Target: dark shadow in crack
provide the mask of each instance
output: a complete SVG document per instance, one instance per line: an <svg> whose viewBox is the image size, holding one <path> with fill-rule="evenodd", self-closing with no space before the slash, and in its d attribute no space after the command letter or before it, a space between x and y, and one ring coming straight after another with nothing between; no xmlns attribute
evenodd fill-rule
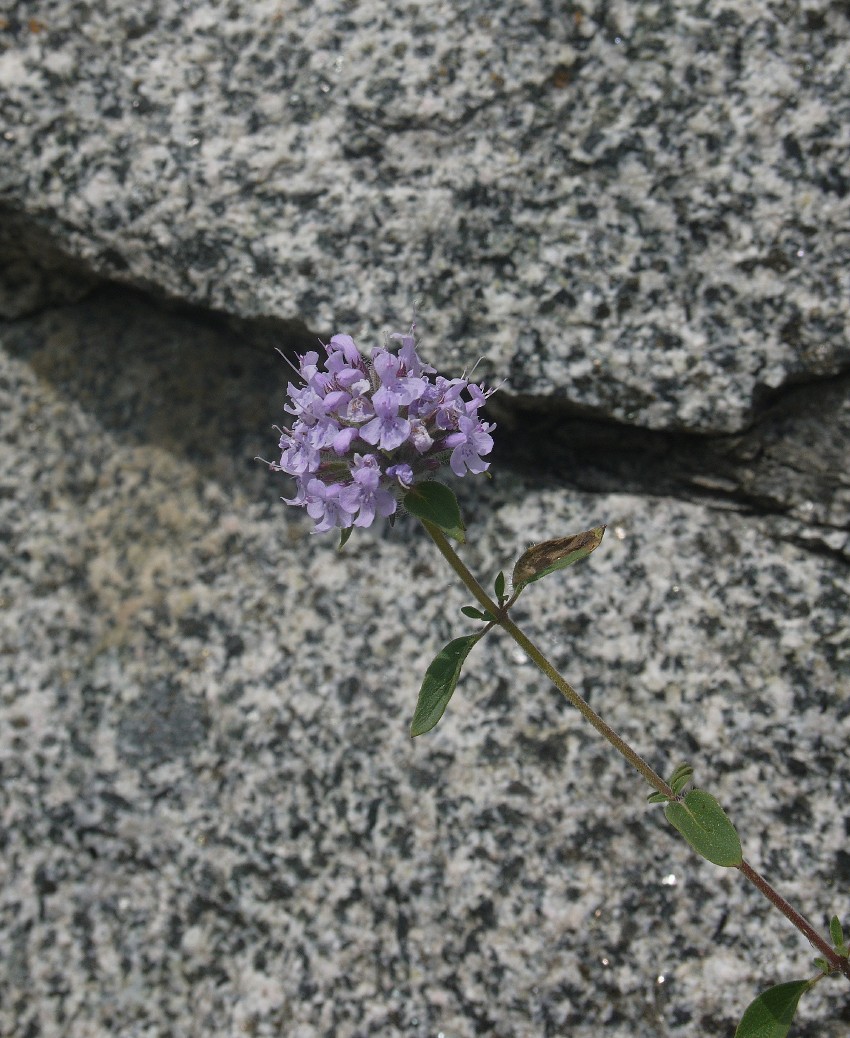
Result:
<svg viewBox="0 0 850 1038"><path fill-rule="evenodd" d="M287 489L254 460L257 454L274 460L278 448L274 425L284 420L283 401L292 373L276 349L291 355L315 347L320 336L296 321L242 320L149 297L144 293L104 283L79 302L50 309L0 325L7 350L28 361L39 375L130 443L150 442L190 460L204 474L255 499L276 500ZM591 492L664 496L762 515L790 516L801 525L846 531L850 518L850 375L845 374L777 392L749 430L736 435L708 436L680 431L649 430L610 421L558 402L514 397L503 389L491 400L489 417L499 422L498 463L532 482Z"/></svg>

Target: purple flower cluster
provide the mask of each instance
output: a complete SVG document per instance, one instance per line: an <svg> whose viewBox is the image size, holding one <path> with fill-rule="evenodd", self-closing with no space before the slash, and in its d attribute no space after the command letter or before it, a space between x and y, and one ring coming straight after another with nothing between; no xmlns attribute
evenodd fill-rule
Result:
<svg viewBox="0 0 850 1038"><path fill-rule="evenodd" d="M492 392L463 378L445 379L419 359L412 332L389 337L402 343L397 352L377 346L366 359L349 335L336 334L325 348L326 358L320 365L318 352L309 352L299 358L300 387L289 383L286 411L296 418L291 428L280 432L281 459L270 468L295 476L296 494L285 502L303 507L316 522L315 532L354 526L367 527L377 518L395 514L399 499L419 480L432 478L446 461L457 476L483 472L490 466L481 458L493 448L491 433L496 426L479 420L478 411Z"/></svg>

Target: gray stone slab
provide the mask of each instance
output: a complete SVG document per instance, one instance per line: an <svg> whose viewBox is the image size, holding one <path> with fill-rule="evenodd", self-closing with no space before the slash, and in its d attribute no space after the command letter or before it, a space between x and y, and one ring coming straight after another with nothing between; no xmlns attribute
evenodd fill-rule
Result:
<svg viewBox="0 0 850 1038"><path fill-rule="evenodd" d="M440 727L415 743L406 736L420 675L438 646L465 628L457 608L467 602L434 549L408 524L357 535L342 553L277 499L284 485L250 459L271 449L286 373L281 362L236 349L228 332L154 310L135 295L103 294L2 326L0 500L4 561L0 574L0 758L2 766L0 1031L66 1035L451 1036L555 1034L649 1038L731 1033L737 1014L760 986L811 972L807 943L734 875L695 860L644 799L643 786L502 638L481 643ZM516 615L597 709L662 770L687 757L737 821L748 857L819 925L834 911L846 913L848 756L847 562L777 535L769 517L661 496L577 492L500 465L498 429L492 480L458 485L473 537L462 554L476 572L490 577L528 541L608 522L604 545L583 565L529 589ZM809 1033L838 1038L847 1032L839 990L823 983L804 1009Z"/></svg>
<svg viewBox="0 0 850 1038"><path fill-rule="evenodd" d="M316 332L374 335L408 322L419 299L439 366L460 368L484 357L483 373L530 397L554 396L630 423L714 432L740 432L766 395L789 382L832 374L848 363L848 154L850 34L845 7L822 0L801 5L617 0L603 5L499 4L254 3L229 5L113 0L85 8L66 0L34 16L8 15L0 27L0 200L34 220L61 248L102 274L228 313L298 320Z"/></svg>

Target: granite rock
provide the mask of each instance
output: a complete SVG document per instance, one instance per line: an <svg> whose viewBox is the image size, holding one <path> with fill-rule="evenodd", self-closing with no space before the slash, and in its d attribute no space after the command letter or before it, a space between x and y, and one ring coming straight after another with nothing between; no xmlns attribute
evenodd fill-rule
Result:
<svg viewBox="0 0 850 1038"><path fill-rule="evenodd" d="M61 249L102 275L233 315L299 321L317 334L345 329L368 338L408 322L419 299L438 365L457 369L483 358L482 373L531 398L552 397L631 424L717 433L742 432L779 386L834 375L848 365L848 152L850 32L846 5L824 1L706 4L702 0L592 3L400 4L330 0L184 3L180 0L107 1L96 5L56 0L31 15L18 6L0 21L0 200Z"/></svg>
<svg viewBox="0 0 850 1038"><path fill-rule="evenodd" d="M466 602L439 556L412 524L358 534L340 554L333 538L312 537L304 514L279 503L284 484L251 459L272 452L286 370L277 355L235 349L228 329L160 310L138 294L102 289L77 302L0 325L0 519L4 560L0 573L0 764L2 768L0 1033L51 1037L130 1035L453 1038L543 1036L669 1038L727 1034L756 989L812 970L807 943L734 875L695 859L645 799L642 784L503 638L478 645L445 718L431 735L412 742L406 732L421 674L437 647L469 626L457 609ZM721 502L653 488L575 490L501 451L497 439L493 479L458 484L472 534L463 558L487 580L528 542L607 522L604 544L587 562L527 590L516 616L598 710L664 772L685 757L734 818L750 859L820 926L834 910L846 916L850 711L847 558L804 543L827 513L779 516L731 493ZM835 985L822 984L806 1000L799 1035L838 1038L847 1031L846 1005ZM794 433L789 417L769 456L774 480ZM587 480L616 472L600 448Z"/></svg>
<svg viewBox="0 0 850 1038"><path fill-rule="evenodd" d="M430 736L406 736L421 675L438 647L469 628L451 573L412 523L358 533L342 553L278 498L290 488L255 459L274 455L288 370L271 346L290 353L342 329L369 343L417 318L424 356L448 376L470 367L502 389L487 405L498 425L491 480L461 481L458 494L472 533L463 558L488 581L529 542L607 523L605 542L588 561L527 590L514 615L599 712L664 773L685 757L737 822L748 858L818 925L847 910L850 487L848 5L811 0L485 4L184 0L57 1L0 15L0 398L0 1033L18 1038L324 1036L666 1038L727 1034L757 989L810 971L811 948L738 877L696 859L644 798L646 789L506 640L491 635L476 648L445 718ZM844 1037L850 1018L834 985L821 984L804 1001L800 1038Z"/></svg>

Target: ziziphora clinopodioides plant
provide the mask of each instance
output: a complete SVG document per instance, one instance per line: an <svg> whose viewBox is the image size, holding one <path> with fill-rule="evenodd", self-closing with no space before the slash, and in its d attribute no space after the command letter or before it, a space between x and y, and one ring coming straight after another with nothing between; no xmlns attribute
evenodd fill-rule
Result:
<svg viewBox="0 0 850 1038"><path fill-rule="evenodd" d="M412 736L424 734L438 723L454 691L463 665L474 645L494 627L500 627L515 640L569 702L629 761L654 790L648 800L663 803L666 817L697 853L719 866L737 868L803 933L819 953L814 976L773 986L757 997L743 1013L735 1038L781 1038L788 1033L801 995L825 976L842 975L850 981L848 948L838 917L832 917L828 942L744 859L738 833L715 798L704 790L689 789L694 768L683 763L665 780L587 704L511 619L509 611L528 585L589 555L601 543L604 527L531 546L514 565L510 590L502 572L496 575L492 599L453 550L448 538L464 543L466 530L453 492L435 479L447 465L456 476L486 472L495 426L480 419L479 411L493 391L462 378L445 379L420 360L412 332L392 335L384 347L374 347L367 359L349 335L336 334L324 348L299 357L300 384L289 383L285 411L295 418L290 427L280 431L281 460L269 468L295 478L295 494L285 502L305 508L320 533L339 527L341 548L356 527L369 527L378 517L395 519L400 507L415 516L477 602L461 611L482 624L474 633L454 639L439 652L425 674L411 726Z"/></svg>

